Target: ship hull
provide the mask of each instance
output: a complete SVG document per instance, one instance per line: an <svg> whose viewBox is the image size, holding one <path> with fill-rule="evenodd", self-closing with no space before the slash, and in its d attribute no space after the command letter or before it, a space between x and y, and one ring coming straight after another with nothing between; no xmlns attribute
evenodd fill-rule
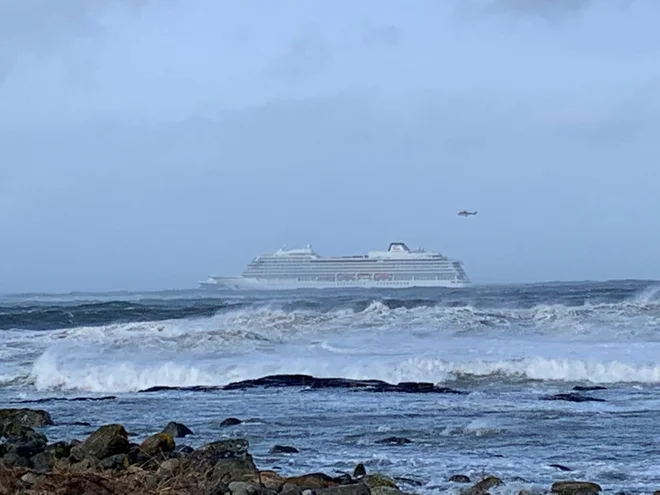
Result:
<svg viewBox="0 0 660 495"><path fill-rule="evenodd" d="M266 291L281 290L312 289L332 289L359 288L374 289L378 288L399 289L421 287L452 288L465 288L472 285L468 281L436 280L386 280L382 281L366 280L344 281L302 281L282 279L276 280L270 279L255 279L237 276L239 277L215 277L201 284L204 289L215 290L262 290Z"/></svg>

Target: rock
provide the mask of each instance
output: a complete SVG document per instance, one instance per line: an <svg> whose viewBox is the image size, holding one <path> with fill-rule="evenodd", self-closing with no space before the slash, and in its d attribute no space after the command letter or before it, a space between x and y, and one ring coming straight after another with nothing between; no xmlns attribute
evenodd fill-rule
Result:
<svg viewBox="0 0 660 495"><path fill-rule="evenodd" d="M260 492L259 487L260 486L254 483L240 482L234 481L229 483L228 487L232 495L258 495Z"/></svg>
<svg viewBox="0 0 660 495"><path fill-rule="evenodd" d="M177 450L182 454L189 454L195 451L194 450L192 447L185 445L183 446L182 446Z"/></svg>
<svg viewBox="0 0 660 495"><path fill-rule="evenodd" d="M166 433L170 435L174 438L182 438L188 435L194 435L193 431L183 424L175 422L169 422L166 426L162 431L162 433Z"/></svg>
<svg viewBox="0 0 660 495"><path fill-rule="evenodd" d="M333 478L323 473L312 473L304 475L286 478L285 477L285 482L296 486L301 489L306 489L317 490L325 488L333 487L338 485L337 481Z"/></svg>
<svg viewBox="0 0 660 495"><path fill-rule="evenodd" d="M356 483L349 485L343 485L321 489L315 490L315 495L369 495L374 492L368 487L362 483Z"/></svg>
<svg viewBox="0 0 660 495"><path fill-rule="evenodd" d="M601 491L601 487L598 484L590 482L574 481L562 481L553 483L551 490L554 493L558 493L564 495L587 495L596 494Z"/></svg>
<svg viewBox="0 0 660 495"><path fill-rule="evenodd" d="M604 399L597 398L576 393L562 393L542 397L543 400L559 400L573 402L605 402Z"/></svg>
<svg viewBox="0 0 660 495"><path fill-rule="evenodd" d="M241 420L236 418L230 417L231 418L227 418L221 422L220 426L225 427L237 425L242 423L242 421Z"/></svg>
<svg viewBox="0 0 660 495"><path fill-rule="evenodd" d="M470 493L474 495L485 494L492 488L504 484L500 478L493 476L488 476L477 483L471 488Z"/></svg>
<svg viewBox="0 0 660 495"><path fill-rule="evenodd" d="M285 483L284 478L274 471L270 470L260 471L259 476L260 483L264 485L266 488L273 489L279 491L281 490Z"/></svg>
<svg viewBox="0 0 660 495"><path fill-rule="evenodd" d="M14 453L19 457L30 458L44 451L47 444L47 437L41 433L37 432L30 427L25 426L14 420L10 422L1 425L0 436L4 436L7 440L4 446L5 453Z"/></svg>
<svg viewBox="0 0 660 495"><path fill-rule="evenodd" d="M270 454L289 453L299 453L299 452L295 447L280 445L274 445L270 450Z"/></svg>
<svg viewBox="0 0 660 495"><path fill-rule="evenodd" d="M41 473L50 472L55 464L55 460L49 452L44 451L35 455L30 458L29 463L30 467L36 471Z"/></svg>
<svg viewBox="0 0 660 495"><path fill-rule="evenodd" d="M16 454L15 452L9 452L4 455L1 460L7 467L29 467L29 460Z"/></svg>
<svg viewBox="0 0 660 495"><path fill-rule="evenodd" d="M403 495L403 492L398 489L390 487L379 486L379 487L372 488L370 492L371 494L372 495Z"/></svg>
<svg viewBox="0 0 660 495"><path fill-rule="evenodd" d="M376 441L377 444L381 444L402 445L412 443L409 439L403 437L399 437L393 436L387 438Z"/></svg>
<svg viewBox="0 0 660 495"><path fill-rule="evenodd" d="M355 468L353 473L353 477L355 478L359 478L366 475L366 471L365 466L361 463L359 463Z"/></svg>
<svg viewBox="0 0 660 495"><path fill-rule="evenodd" d="M448 482L463 483L470 483L470 481L471 481L469 477L464 475L453 475L449 478Z"/></svg>
<svg viewBox="0 0 660 495"><path fill-rule="evenodd" d="M100 465L102 469L109 470L113 470L126 469L130 465L129 456L126 454L118 454L108 457L107 457L100 461Z"/></svg>
<svg viewBox="0 0 660 495"><path fill-rule="evenodd" d="M280 495L302 495L303 491L300 487L291 483L285 483L282 487L280 491Z"/></svg>
<svg viewBox="0 0 660 495"><path fill-rule="evenodd" d="M175 442L172 436L168 433L158 433L146 438L139 447L142 452L147 456L152 457L162 453L166 453L174 451L175 447Z"/></svg>
<svg viewBox="0 0 660 495"><path fill-rule="evenodd" d="M393 384L378 380L357 380L341 378L319 378L308 375L296 374L284 374L280 375L271 375L256 379L230 383L224 386L223 390L243 390L258 387L276 387L281 388L290 387L318 389L341 388L371 392L429 393L456 394L464 394L468 392L460 391L445 387L438 387L432 383L404 382Z"/></svg>
<svg viewBox="0 0 660 495"><path fill-rule="evenodd" d="M38 480L38 475L34 473L28 472L21 477L21 481L27 484L28 485L34 485Z"/></svg>
<svg viewBox="0 0 660 495"><path fill-rule="evenodd" d="M366 475L361 479L368 487L372 489L378 487L385 487L398 488L394 480L379 473L374 474Z"/></svg>
<svg viewBox="0 0 660 495"><path fill-rule="evenodd" d="M191 469L199 473L204 473L207 481L212 484L227 483L233 481L257 482L259 473L248 450L249 444L247 440L241 439L231 439L214 442L205 445L191 453L185 461L185 469Z"/></svg>
<svg viewBox="0 0 660 495"><path fill-rule="evenodd" d="M79 449L86 454L96 457L98 459L102 459L119 454L129 454L129 447L128 434L122 425L118 424L109 424L101 427L93 433L80 445L72 448L72 456L75 449Z"/></svg>
<svg viewBox="0 0 660 495"><path fill-rule="evenodd" d="M0 424L11 422L17 422L21 425L27 427L41 427L55 424L47 411L23 408L21 409L0 409Z"/></svg>
<svg viewBox="0 0 660 495"><path fill-rule="evenodd" d="M179 469L181 465L181 460L174 458L168 459L164 461L159 465L157 473L162 476L164 475L168 475L173 473Z"/></svg>

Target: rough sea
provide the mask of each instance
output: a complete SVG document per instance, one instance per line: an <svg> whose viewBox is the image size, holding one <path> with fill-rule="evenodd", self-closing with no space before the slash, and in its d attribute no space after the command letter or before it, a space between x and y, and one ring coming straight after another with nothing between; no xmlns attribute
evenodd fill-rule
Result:
<svg viewBox="0 0 660 495"><path fill-rule="evenodd" d="M454 493L468 485L447 482L450 475L465 474L474 480L485 473L499 476L506 483L491 493L547 490L554 481L575 479L600 483L605 493L651 493L660 488L660 282L616 281L612 282L485 286L462 289L265 293L181 292L0 296L0 407L28 407L48 410L57 424L44 430L50 440L83 438L102 424L119 422L136 435L132 442L159 431L170 421L184 422L196 435L177 441L195 447L207 442L235 436L248 438L257 466L286 474L351 472L357 463L402 480L400 487L418 493ZM421 380L468 393L462 394L375 392L345 389L274 388L242 390L183 390L139 391L158 386L218 385L280 373L342 378L383 380L393 384ZM275 444L294 446L299 454L269 454ZM408 438L409 444L384 444L378 442L391 436ZM241 418L241 425L220 426L227 417ZM50 400L78 398L106 398L95 401ZM601 400L547 400L560 394L560 398Z"/></svg>

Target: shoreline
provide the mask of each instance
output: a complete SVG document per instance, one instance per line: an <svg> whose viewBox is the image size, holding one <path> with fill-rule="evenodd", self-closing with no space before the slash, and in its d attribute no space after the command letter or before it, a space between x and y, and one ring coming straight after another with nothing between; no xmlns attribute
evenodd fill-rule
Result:
<svg viewBox="0 0 660 495"><path fill-rule="evenodd" d="M183 495L211 494L216 495L323 495L390 495L449 492L470 495L482 495L504 491L524 495L540 493L573 494L595 494L603 490L600 485L586 480L571 480L569 476L560 476L552 486L541 487L525 480L500 478L495 474L484 473L477 479L458 473L445 473L449 489L425 485L415 480L391 476L386 470L368 472L363 464L357 464L351 473L332 475L321 472L301 472L293 476L282 476L274 469L262 469L255 464L248 439L234 438L208 442L196 449L185 445L185 437L194 433L182 423L170 422L160 431L155 431L138 444L130 441L131 434L119 423L101 425L85 438L50 443L42 430L55 424L49 413L43 409L20 408L16 409L0 409L0 494L8 493L40 494L44 493L155 494L175 493ZM294 453L297 449L286 445L274 445L272 453ZM393 437L387 441L405 443L405 439ZM365 448L365 460L370 455ZM241 420L226 418L228 422Z"/></svg>

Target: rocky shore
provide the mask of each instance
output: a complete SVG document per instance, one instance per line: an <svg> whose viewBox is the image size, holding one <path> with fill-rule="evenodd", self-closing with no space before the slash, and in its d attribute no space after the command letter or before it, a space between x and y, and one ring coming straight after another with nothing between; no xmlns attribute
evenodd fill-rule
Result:
<svg viewBox="0 0 660 495"><path fill-rule="evenodd" d="M176 443L194 432L182 424L173 421L138 444L130 441L130 433L120 424L108 424L101 426L85 439L50 443L41 429L54 424L50 414L45 410L21 408L17 409L0 409L0 494L154 494L273 495L277 494L300 495L394 495L416 492L401 487L402 482L383 473L370 473L359 463L352 472L333 477L320 471L285 477L272 470L258 469L250 453L248 440L236 438L210 442L196 449ZM472 480L463 474L448 475L448 481L456 487L455 492L464 495L484 495L506 489L506 482L496 476L484 475L481 479ZM597 484L584 481L558 481L541 492L565 495L578 494L583 495L600 493L601 487ZM277 452L294 452L295 448L277 444L272 449Z"/></svg>

